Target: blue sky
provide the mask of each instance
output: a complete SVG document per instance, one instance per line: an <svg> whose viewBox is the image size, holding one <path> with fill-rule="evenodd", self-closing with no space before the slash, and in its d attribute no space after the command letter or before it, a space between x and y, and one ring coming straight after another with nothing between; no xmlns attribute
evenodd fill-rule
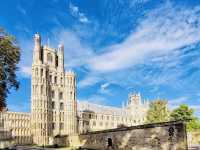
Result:
<svg viewBox="0 0 200 150"><path fill-rule="evenodd" d="M55 47L60 43L65 44L65 68L74 70L77 75L78 100L85 100L96 103L115 106L121 106L122 101L126 101L130 92L140 92L143 98L151 100L158 98L168 99L170 108L174 108L182 103L186 103L196 110L196 114L200 116L200 31L200 0L129 0L86 0L82 1L78 0L41 0L2 0L0 7L0 25L17 38L22 51L22 56L19 65L18 78L21 84L19 91L11 91L7 100L9 109L15 111L30 111L31 67L33 43L33 36L37 31L41 34L43 44L47 44L48 40L50 46Z"/></svg>

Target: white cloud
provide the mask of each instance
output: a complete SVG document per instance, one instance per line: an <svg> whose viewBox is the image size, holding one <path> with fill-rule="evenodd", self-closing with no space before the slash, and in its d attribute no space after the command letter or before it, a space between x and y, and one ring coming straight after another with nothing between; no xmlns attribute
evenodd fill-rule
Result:
<svg viewBox="0 0 200 150"><path fill-rule="evenodd" d="M87 17L86 17L84 13L80 12L79 8L71 3L70 3L69 7L71 15L75 17L76 18L78 18L81 23L89 23L89 21Z"/></svg>
<svg viewBox="0 0 200 150"><path fill-rule="evenodd" d="M183 97L179 97L175 99L169 100L168 102L170 110L171 109L172 109L176 108L180 106L180 104L186 103L188 99L188 97L184 96Z"/></svg>
<svg viewBox="0 0 200 150"><path fill-rule="evenodd" d="M30 77L32 72L32 71L30 66L21 66L20 68L20 72L22 76L26 77Z"/></svg>
<svg viewBox="0 0 200 150"><path fill-rule="evenodd" d="M110 84L111 83L105 83L101 85L101 89L105 90Z"/></svg>
<svg viewBox="0 0 200 150"><path fill-rule="evenodd" d="M21 51L21 56L19 64L19 72L17 72L20 77L24 77L27 78L31 77L31 70L32 58L33 48L34 42L31 36L31 39L24 38L22 36L19 40L19 43Z"/></svg>
<svg viewBox="0 0 200 150"><path fill-rule="evenodd" d="M89 98L78 100L81 101L85 101L90 102L94 104L106 105L106 98L105 98L102 96L94 94L95 95L91 95Z"/></svg>
<svg viewBox="0 0 200 150"><path fill-rule="evenodd" d="M109 72L125 69L135 65L143 63L146 59L160 56L164 55L169 54L173 51L197 42L200 41L200 16L199 12L200 8L196 7L192 9L182 9L173 7L172 5L168 3L167 6L157 9L148 14L146 18L141 22L133 33L126 39L122 43L111 46L106 48L105 52L95 57L89 61L89 66L92 70L102 72L104 73Z"/></svg>
<svg viewBox="0 0 200 150"><path fill-rule="evenodd" d="M172 112L172 110L178 108L181 104L185 104L189 106L190 108L194 109L194 112L195 116L199 117L200 115L200 106L199 104L195 105L196 104L189 104L192 102L188 100L192 98L190 98L186 96L182 96L184 97L179 97L175 99L170 100L168 101L169 107L169 108Z"/></svg>
<svg viewBox="0 0 200 150"><path fill-rule="evenodd" d="M99 93L104 94L112 95L110 94L112 94L110 90L108 88L110 85L111 84L107 82L107 83L102 84L100 87Z"/></svg>
<svg viewBox="0 0 200 150"><path fill-rule="evenodd" d="M18 112L30 112L29 108L30 110L30 102L26 103L28 102L18 102L20 103L8 104L8 107L9 111Z"/></svg>
<svg viewBox="0 0 200 150"><path fill-rule="evenodd" d="M200 105L191 105L188 107L190 107L194 109L194 114L198 117L200 118Z"/></svg>
<svg viewBox="0 0 200 150"><path fill-rule="evenodd" d="M94 55L93 51L87 46L82 43L80 37L74 32L66 29L62 29L58 31L54 31L54 33L53 33L56 38L57 42L56 40L55 42L64 44L65 54L65 66L68 68L78 67L85 64L89 58L90 59Z"/></svg>
<svg viewBox="0 0 200 150"><path fill-rule="evenodd" d="M17 5L17 10L23 14L26 15L26 10L24 8L23 9L21 5Z"/></svg>
<svg viewBox="0 0 200 150"><path fill-rule="evenodd" d="M152 0L132 0L131 2L131 6L132 6L140 4L144 4Z"/></svg>
<svg viewBox="0 0 200 150"><path fill-rule="evenodd" d="M82 88L93 85L100 81L100 78L95 76L89 75L88 76L79 82L78 85L79 88Z"/></svg>

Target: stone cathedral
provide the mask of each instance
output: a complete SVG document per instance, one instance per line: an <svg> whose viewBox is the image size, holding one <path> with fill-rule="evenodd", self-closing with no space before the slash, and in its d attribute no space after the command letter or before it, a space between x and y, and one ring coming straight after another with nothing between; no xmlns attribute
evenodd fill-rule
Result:
<svg viewBox="0 0 200 150"><path fill-rule="evenodd" d="M35 44L34 44L32 68L31 112L30 113L5 111L0 113L0 146L2 145L1 140L12 139L12 143L16 145L31 144L36 144L41 146L46 145L51 145L55 143L55 137L62 137L84 133L91 131L95 131L116 128L122 126L130 126L143 124L145 121L148 108L148 101L142 100L140 94L134 93L130 94L126 103L121 108L101 105L85 101L77 101L76 94L76 76L74 72L70 71L65 72L64 65L64 46L60 45L55 49L41 44L41 38L39 34L35 34L34 39Z"/></svg>

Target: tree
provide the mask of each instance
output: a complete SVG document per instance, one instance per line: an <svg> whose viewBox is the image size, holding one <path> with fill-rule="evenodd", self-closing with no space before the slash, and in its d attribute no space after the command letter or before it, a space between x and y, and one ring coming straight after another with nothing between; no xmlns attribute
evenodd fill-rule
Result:
<svg viewBox="0 0 200 150"><path fill-rule="evenodd" d="M154 100L156 101L152 101L149 106L149 109L147 113L147 123L151 123L164 122L169 121L169 112L167 103L169 103L165 100Z"/></svg>
<svg viewBox="0 0 200 150"><path fill-rule="evenodd" d="M180 120L187 121L187 129L190 131L198 129L200 129L200 122L197 117L194 116L194 109L190 108L185 104L181 104L180 106L172 111L170 115L170 119L173 120Z"/></svg>
<svg viewBox="0 0 200 150"><path fill-rule="evenodd" d="M15 73L17 69L17 65L20 59L20 50L14 37L8 34L2 29L0 27L0 111L2 111L6 106L6 99L7 95L12 87L13 87L16 89L18 89L19 85L19 83L16 79L16 75Z"/></svg>
<svg viewBox="0 0 200 150"><path fill-rule="evenodd" d="M181 104L180 106L172 111L170 115L170 119L173 120L190 120L194 119L193 112L194 114L194 110L191 108L190 108L185 104Z"/></svg>

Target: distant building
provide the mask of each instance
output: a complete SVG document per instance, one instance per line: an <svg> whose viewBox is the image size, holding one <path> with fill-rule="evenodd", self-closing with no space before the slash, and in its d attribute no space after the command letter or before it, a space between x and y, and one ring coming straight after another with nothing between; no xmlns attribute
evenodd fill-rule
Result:
<svg viewBox="0 0 200 150"><path fill-rule="evenodd" d="M140 94L130 94L127 103L127 105L121 108L117 107L105 106L91 103L87 102L79 102L78 105L79 128L80 133L84 133L90 131L95 131L100 130L109 129L126 126L130 126L144 124L144 123L146 119L146 115L148 108L148 102L142 102Z"/></svg>
<svg viewBox="0 0 200 150"><path fill-rule="evenodd" d="M13 137L13 143L17 145L20 144L25 144L50 145L54 143L56 137L56 141L60 137L64 137L67 135L74 135L86 132L113 128L143 124L145 121L148 108L148 102L143 102L141 98L140 94L130 94L126 105L121 108L108 106L104 106L86 102L77 102L76 93L76 77L75 73L71 71L65 72L64 65L64 45L59 45L57 49L53 49L48 46L41 46L41 38L39 34L36 34L34 38L35 44L33 53L32 74L32 81L31 85L32 89L31 94L31 113L11 112L8 111L0 114L3 118L3 122L1 121L3 128L1 129L8 132L9 138Z"/></svg>
<svg viewBox="0 0 200 150"><path fill-rule="evenodd" d="M12 138L11 131L7 129L6 129L5 125L8 123L5 123L5 117L6 119L5 115L4 117L5 111L4 111L0 113L0 149L2 149L6 147L10 147L8 146L12 145L12 140L13 140Z"/></svg>

